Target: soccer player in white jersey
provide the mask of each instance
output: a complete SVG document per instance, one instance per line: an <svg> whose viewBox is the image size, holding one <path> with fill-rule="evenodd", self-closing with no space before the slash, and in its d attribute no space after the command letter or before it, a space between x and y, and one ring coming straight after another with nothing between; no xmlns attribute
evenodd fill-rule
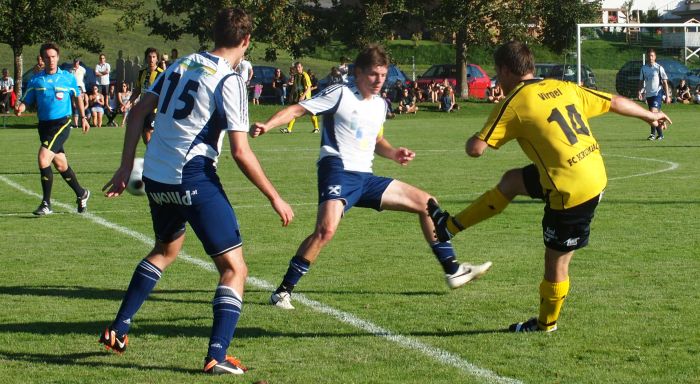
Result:
<svg viewBox="0 0 700 384"><path fill-rule="evenodd" d="M668 83L668 77L663 67L656 62L656 51L650 47L647 51L648 64L642 66L640 71L639 94L641 100L641 94L645 93L648 107L651 112L660 112L663 102L671 103L672 99ZM655 121L650 124L650 134L647 140L664 140L663 130L667 127L665 124Z"/></svg>
<svg viewBox="0 0 700 384"><path fill-rule="evenodd" d="M450 288L457 288L484 274L491 266L490 261L480 265L458 264L452 244L448 242L438 242L434 234L434 225L424 209L432 195L411 185L389 178L376 176L371 172L375 153L405 166L414 159L415 153L407 148L392 146L383 135L383 126L387 110L386 102L378 95L386 78L389 61L385 50L378 46L370 46L359 54L355 63L356 84L350 86L342 84L330 86L313 98L288 107L278 112L264 123L255 123L251 128L251 136L256 137L307 113L323 116L320 158L318 162L318 183L319 205L315 230L301 244L293 258L279 288L271 295L270 303L285 309L293 309L291 302L291 292L318 256L321 250L333 237L344 213L354 206L374 209L380 211L385 209L415 213L419 216L419 222L424 236L445 271L447 283Z"/></svg>
<svg viewBox="0 0 700 384"><path fill-rule="evenodd" d="M216 164L225 132L229 139L232 157L245 175L267 197L285 227L293 218L293 210L279 195L266 176L248 142L247 136L249 129L245 80L232 70L241 59L249 45L252 26L250 18L241 9L224 9L218 13L214 26L214 51L195 53L178 60L164 72L134 107L128 117L121 165L103 189L107 197L115 197L123 192L133 166L135 151L146 115L158 107L155 123L156 128L146 151L143 175L151 213L156 240L154 248L137 266L114 322L103 333L99 341L108 348L123 353L128 343L127 333L134 315L153 289L165 268L175 261L184 241L185 225L187 221L214 262L220 275L213 301L213 325L203 372L211 374L242 374L246 370L238 360L226 354L241 312L243 292L248 270L242 254L242 241L236 217L216 173Z"/></svg>

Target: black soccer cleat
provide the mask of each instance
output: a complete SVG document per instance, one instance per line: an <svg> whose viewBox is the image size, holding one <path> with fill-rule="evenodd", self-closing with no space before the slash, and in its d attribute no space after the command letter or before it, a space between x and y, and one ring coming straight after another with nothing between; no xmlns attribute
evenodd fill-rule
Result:
<svg viewBox="0 0 700 384"><path fill-rule="evenodd" d="M37 216L43 216L48 215L53 213L53 212L49 203L45 201L42 201L38 207L32 213Z"/></svg>
<svg viewBox="0 0 700 384"><path fill-rule="evenodd" d="M428 200L427 207L427 211L435 227L434 231L439 241L446 242L450 240L454 235L447 228L447 223L451 218L448 212L441 209L435 200L431 198Z"/></svg>
<svg viewBox="0 0 700 384"><path fill-rule="evenodd" d="M509 326L509 332L519 333L528 332L543 332L548 333L556 331L557 327L556 322L548 327L548 329L544 329L539 326L537 317L533 317L528 320L524 322L514 323Z"/></svg>
<svg viewBox="0 0 700 384"><path fill-rule="evenodd" d="M114 351L121 354L126 350L128 343L128 335L125 334L121 337L117 336L116 332L108 327L107 327L100 337L99 342L104 345L105 345L106 349Z"/></svg>
<svg viewBox="0 0 700 384"><path fill-rule="evenodd" d="M87 209L87 202L91 195L90 191L86 189L85 189L83 194L82 197L77 197L76 202L77 208L77 212L80 213L84 213Z"/></svg>

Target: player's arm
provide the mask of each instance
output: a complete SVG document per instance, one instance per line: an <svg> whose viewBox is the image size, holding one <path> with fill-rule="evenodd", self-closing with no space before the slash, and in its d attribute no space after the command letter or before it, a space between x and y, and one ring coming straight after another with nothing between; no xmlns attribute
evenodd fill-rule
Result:
<svg viewBox="0 0 700 384"><path fill-rule="evenodd" d="M663 111L652 112L642 107L638 104L624 97L613 95L611 100L610 109L611 111L624 116L635 117L650 123L656 121L660 123L666 123L664 122L672 123L669 117Z"/></svg>
<svg viewBox="0 0 700 384"><path fill-rule="evenodd" d="M380 135L377 139L375 146L375 153L380 156L390 159L402 165L406 165L415 158L415 152L403 147L394 147L385 139L383 135Z"/></svg>
<svg viewBox="0 0 700 384"><path fill-rule="evenodd" d="M133 165L137 145L141 137L144 119L150 113L157 107L158 99L157 95L149 92L142 97L139 103L135 104L131 110L127 118L125 135L120 166L114 174L112 178L102 189L107 197L115 197L120 195L126 187Z"/></svg>
<svg viewBox="0 0 700 384"><path fill-rule="evenodd" d="M250 147L247 137L247 132L243 131L230 131L228 134L232 156L239 168L244 174L270 201L273 208L281 218L282 225L286 226L293 220L294 214L290 205L285 201L281 197L264 172L256 156Z"/></svg>
<svg viewBox="0 0 700 384"><path fill-rule="evenodd" d="M83 133L87 133L90 129L90 125L87 119L85 112L85 106L83 101L83 97L81 97L76 93L71 92L72 97L73 101L78 108L79 116L80 116L81 126Z"/></svg>
<svg viewBox="0 0 700 384"><path fill-rule="evenodd" d="M303 116L307 111L304 107L299 104L294 104L283 109L277 112L264 123L257 122L252 125L249 131L250 137L256 137L261 135L278 126L286 124L296 118Z"/></svg>
<svg viewBox="0 0 700 384"><path fill-rule="evenodd" d="M480 157L484 153L488 146L485 140L481 140L477 135L473 135L475 136L470 137L466 143L465 148L466 153L471 157Z"/></svg>

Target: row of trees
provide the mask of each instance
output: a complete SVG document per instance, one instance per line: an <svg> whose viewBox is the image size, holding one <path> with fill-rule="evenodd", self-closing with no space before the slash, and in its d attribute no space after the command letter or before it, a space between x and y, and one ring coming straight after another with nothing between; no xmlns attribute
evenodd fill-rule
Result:
<svg viewBox="0 0 700 384"><path fill-rule="evenodd" d="M63 45L82 48L92 52L99 52L103 47L96 33L85 33L82 20L98 15L107 8L118 9L122 15L116 27L125 28L138 22L147 25L154 35L159 35L169 40L176 40L185 35L195 36L203 48L209 45L211 26L217 11L223 7L239 6L253 14L255 22L254 40L270 43L265 53L268 61L275 61L279 49L288 51L295 57L302 57L333 41L341 41L350 48L362 47L371 42L381 42L395 31L414 33L430 31L446 36L454 36L456 47L455 63L461 68L459 81L461 94L466 97L466 68L469 46L491 46L512 39L543 43L556 51L561 52L571 45L575 37L576 23L591 22L599 15L600 1L572 0L543 0L523 1L501 0L356 0L352 1L332 0L331 5L322 6L318 0L193 0L185 2L178 0L155 0L155 7L138 0L107 0L101 3L90 0L0 0L0 43L8 44L13 50L15 66L16 91L21 93L22 55L24 47L48 41L55 41Z"/></svg>

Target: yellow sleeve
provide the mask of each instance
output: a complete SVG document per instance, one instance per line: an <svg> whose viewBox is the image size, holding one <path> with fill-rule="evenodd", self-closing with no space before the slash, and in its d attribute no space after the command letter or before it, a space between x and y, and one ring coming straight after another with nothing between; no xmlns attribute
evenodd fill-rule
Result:
<svg viewBox="0 0 700 384"><path fill-rule="evenodd" d="M484 141L490 146L494 148L498 148L515 137L514 128L518 118L513 109L509 107L508 101L495 106L483 128L477 136L480 139Z"/></svg>
<svg viewBox="0 0 700 384"><path fill-rule="evenodd" d="M591 118L608 112L610 108L612 96L611 94L604 92L574 85L578 94L582 109L581 113L588 118Z"/></svg>

